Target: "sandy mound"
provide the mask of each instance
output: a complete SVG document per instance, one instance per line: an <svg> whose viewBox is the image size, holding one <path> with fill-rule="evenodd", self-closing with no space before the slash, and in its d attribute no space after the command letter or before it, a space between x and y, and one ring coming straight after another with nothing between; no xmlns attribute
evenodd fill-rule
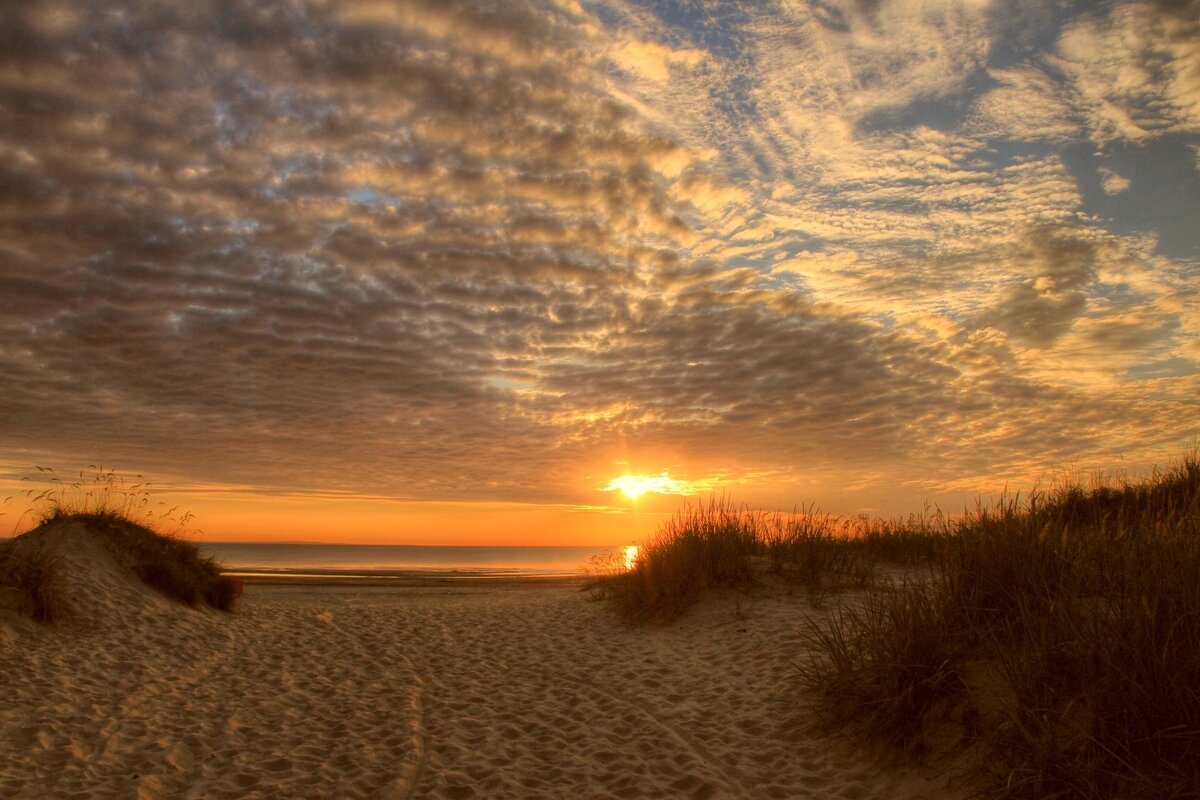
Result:
<svg viewBox="0 0 1200 800"><path fill-rule="evenodd" d="M171 602L144 584L129 567L119 563L102 540L89 531L85 523L79 520L68 519L49 523L14 539L11 545L17 554L46 550L53 554L62 573L62 586L70 613L69 625L73 627L90 628L127 624L131 615L137 616L148 606L161 607ZM25 633L31 629L26 625L20 625Z"/></svg>

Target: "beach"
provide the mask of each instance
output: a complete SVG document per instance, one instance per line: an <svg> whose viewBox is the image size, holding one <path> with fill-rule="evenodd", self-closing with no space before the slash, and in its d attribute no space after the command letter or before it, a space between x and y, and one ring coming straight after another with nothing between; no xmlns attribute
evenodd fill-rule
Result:
<svg viewBox="0 0 1200 800"><path fill-rule="evenodd" d="M11 798L249 798L253 797L430 798L512 797L517 798L951 798L959 796L943 777L881 763L874 755L805 729L805 699L790 665L805 654L798 616L815 612L803 595L780 590L714 596L670 625L628 626L581 590L580 581L415 582L403 586L249 583L234 614L190 608L164 598L127 575L97 544L65 531L62 551L76 610L71 621L44 628L7 612L0 639L5 701L0 708L0 796Z"/></svg>

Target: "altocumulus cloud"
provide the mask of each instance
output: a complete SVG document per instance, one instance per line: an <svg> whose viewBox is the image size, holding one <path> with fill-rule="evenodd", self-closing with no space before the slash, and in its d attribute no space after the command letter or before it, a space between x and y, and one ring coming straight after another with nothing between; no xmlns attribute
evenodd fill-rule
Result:
<svg viewBox="0 0 1200 800"><path fill-rule="evenodd" d="M1163 251L1151 230L1121 231L1089 206L1088 186L1127 175L1123 198L1146 193L1120 146L1164 142L1194 185L1199 117L1195 4L1120 4L1067 17L1023 3L628 4L616 2L313 2L8 4L0 13L0 301L0 439L6 460L104 460L202 481L365 492L404 498L588 502L597 483L577 479L616 444L701 472L760 476L790 503L802 475L855 476L862 492L914 481L927 491L984 487L989 476L1018 478L1071 459L1155 456L1196 434L1200 321L1196 254ZM1070 158L1072 146L1099 152L1089 174Z"/></svg>

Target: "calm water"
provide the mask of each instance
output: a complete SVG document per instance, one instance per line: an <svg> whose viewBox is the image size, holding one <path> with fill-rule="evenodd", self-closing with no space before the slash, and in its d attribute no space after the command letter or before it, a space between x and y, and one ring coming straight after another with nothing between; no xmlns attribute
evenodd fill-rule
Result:
<svg viewBox="0 0 1200 800"><path fill-rule="evenodd" d="M593 559L609 556L624 558L625 548L563 547L500 547L314 544L302 543L247 543L201 542L201 549L218 560L226 571L242 573L266 573L378 575L401 572L442 573L525 576L570 575L582 573Z"/></svg>

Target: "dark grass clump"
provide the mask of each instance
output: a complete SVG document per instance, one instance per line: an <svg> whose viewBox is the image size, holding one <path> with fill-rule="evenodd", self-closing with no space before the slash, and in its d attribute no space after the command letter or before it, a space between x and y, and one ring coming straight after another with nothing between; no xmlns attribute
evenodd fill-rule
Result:
<svg viewBox="0 0 1200 800"><path fill-rule="evenodd" d="M913 563L928 559L944 532L927 519L909 520L885 530L858 519L847 520L826 515L811 509L789 514L771 514L739 507L724 499L713 498L707 503L687 507L666 524L651 540L640 545L634 565L613 564L587 584L594 598L608 601L621 616L633 622L672 620L713 589L749 589L770 575L803 588L818 602L829 592L848 587L863 588L874 580L877 559Z"/></svg>
<svg viewBox="0 0 1200 800"><path fill-rule="evenodd" d="M0 589L8 590L17 601L15 610L25 613L37 621L43 623L52 623L68 618L71 612L64 589L62 573L59 564L59 556L49 548L20 546L12 539L0 544Z"/></svg>
<svg viewBox="0 0 1200 800"><path fill-rule="evenodd" d="M1200 796L1200 461L1193 456L1172 469L1137 484L1075 486L975 510L940 545L934 571L926 581L874 593L861 608L843 609L824 624L808 624L817 655L800 667L803 679L815 689L821 722L831 728L854 729L873 739L918 752L933 743L978 747L992 796L1084 798L1175 798ZM948 724L957 734L946 738Z"/></svg>
<svg viewBox="0 0 1200 800"><path fill-rule="evenodd" d="M845 535L839 538L850 539L850 547L862 552L871 560L907 566L913 566L931 563L939 558L947 538L953 530L940 511L927 507L922 513L912 514L906 518L885 520L868 518L863 515L848 522L844 527Z"/></svg>

